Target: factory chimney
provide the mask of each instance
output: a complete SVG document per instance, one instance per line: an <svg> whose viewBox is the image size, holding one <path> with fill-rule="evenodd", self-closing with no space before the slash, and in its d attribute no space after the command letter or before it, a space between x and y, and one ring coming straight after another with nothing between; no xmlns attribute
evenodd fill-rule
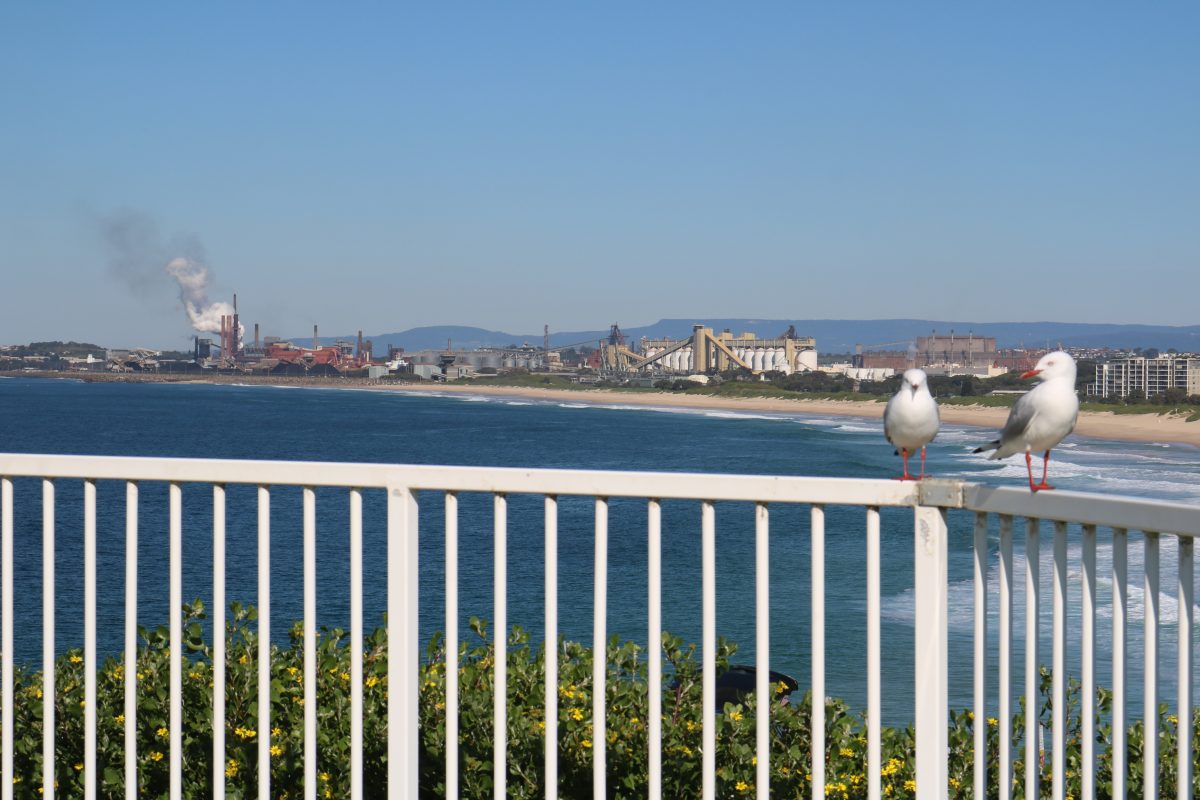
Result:
<svg viewBox="0 0 1200 800"><path fill-rule="evenodd" d="M256 322L254 326L254 343L255 349L259 349L260 345L259 327L259 323Z"/></svg>
<svg viewBox="0 0 1200 800"><path fill-rule="evenodd" d="M240 324L237 306L237 296L235 292L233 296L233 306L234 312L231 318L230 330L231 350L232 357L236 358L240 349Z"/></svg>
<svg viewBox="0 0 1200 800"><path fill-rule="evenodd" d="M360 361L363 354L363 336L361 328L357 335L357 347L356 354Z"/></svg>
<svg viewBox="0 0 1200 800"><path fill-rule="evenodd" d="M314 324L313 343L313 350L315 351L319 349L318 325Z"/></svg>

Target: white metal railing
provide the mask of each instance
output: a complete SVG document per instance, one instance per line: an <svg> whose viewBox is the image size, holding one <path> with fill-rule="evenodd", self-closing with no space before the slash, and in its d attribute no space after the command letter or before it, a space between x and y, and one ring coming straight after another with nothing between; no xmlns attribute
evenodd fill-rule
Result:
<svg viewBox="0 0 1200 800"><path fill-rule="evenodd" d="M755 505L755 642L758 697L768 695L769 629L768 548L771 504L809 505L811 546L811 683L813 698L825 697L825 507L845 505L866 509L868 797L881 797L880 508L912 507L914 514L916 784L921 798L947 795L948 651L948 513L973 513L975 797L986 796L988 520L999 517L998 702L1000 785L1011 786L1013 518L1026 518L1026 553L1039 553L1040 520L1053 522L1053 797L1064 797L1067 556L1068 523L1081 524L1083 755L1084 797L1094 797L1094 727L1097 528L1112 529L1113 553L1114 796L1124 796L1125 760L1127 530L1144 532L1146 613L1143 650L1146 798L1156 798L1159 539L1168 534L1178 541L1179 644L1176 694L1180 720L1191 720L1193 537L1200 535L1200 508L1099 495L986 487L954 481L901 482L886 480L383 465L17 455L0 455L0 489L3 743L0 773L3 800L13 796L14 479L42 479L44 760L46 776L21 776L54 797L55 480L83 480L84 559L85 795L96 796L96 484L102 480L125 483L125 780L127 798L136 795L135 676L139 483L169 483L170 739L170 796L182 796L182 485L198 483L212 485L213 631L225 630L226 486L257 486L259 643L257 736L259 796L270 797L270 516L273 487L302 487L305 797L317 797L315 488L340 486L349 494L351 670L351 793L363 798L363 490L387 492L388 797L417 798L419 666L418 491L444 491L446 653L458 653L458 494L491 494L494 517L494 792L503 797L506 778L507 497L525 493L544 497L545 641L558 640L558 497L594 497L593 643L602 647L607 637L608 499L641 498L647 502L648 642L661 639L661 500L700 501L702 580L702 796L715 798L716 502L737 501ZM1037 698L1039 558L1026 558L1025 697ZM225 722L224 641L213 636L213 786L224 786ZM557 796L557 678L555 658L545 659L545 797ZM459 794L457 670L446 669L446 795ZM756 721L757 797L768 798L770 782L770 704L762 704ZM825 797L825 706L812 703L812 797ZM1026 715L1025 794L1039 796L1037 715ZM650 796L661 796L661 719L649 715ZM595 659L592 716L597 733L605 727L604 659ZM594 796L607 796L605 735L594 735ZM1179 737L1179 797L1191 797L1190 736ZM662 685L659 647L648 647L650 697L659 697Z"/></svg>

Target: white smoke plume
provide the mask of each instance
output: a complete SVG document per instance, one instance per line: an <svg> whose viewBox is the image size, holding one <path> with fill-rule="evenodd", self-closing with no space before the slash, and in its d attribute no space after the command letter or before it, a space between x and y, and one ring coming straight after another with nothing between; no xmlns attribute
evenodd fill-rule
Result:
<svg viewBox="0 0 1200 800"><path fill-rule="evenodd" d="M180 300L194 329L199 332L220 333L221 327L221 317L234 314L234 306L224 302L209 302L207 291L209 271L204 265L189 257L175 257L166 266L166 272L172 276L178 284ZM239 324L239 341L244 340L245 325Z"/></svg>

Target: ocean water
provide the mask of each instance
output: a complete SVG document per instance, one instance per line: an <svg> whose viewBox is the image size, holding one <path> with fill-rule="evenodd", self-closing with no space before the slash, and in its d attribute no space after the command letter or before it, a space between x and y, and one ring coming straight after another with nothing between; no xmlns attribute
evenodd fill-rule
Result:
<svg viewBox="0 0 1200 800"><path fill-rule="evenodd" d="M0 452L26 452L775 474L877 478L898 475L899 460L883 439L881 422L854 418L643 407L613 402L600 405L465 395L252 386L117 384L0 378ZM1053 456L1050 480L1061 488L1199 503L1200 450L1165 442L1140 444L1071 437ZM827 693L865 707L865 512L831 506L826 519ZM810 561L807 507L771 507L771 665L806 683L810 673ZM884 708L889 723L911 719L913 612L911 511L887 509L882 513ZM739 646L735 661L754 663L753 507L725 502L717 507L718 633ZM609 631L644 644L646 636L646 509L642 501L614 500L610 505ZM667 502L663 511L663 625L689 642L700 640L700 528L698 503ZM34 665L41 651L41 488L37 481L17 480L16 487L16 660ZM571 497L560 501L560 633L575 640L590 641L592 610L592 500ZM509 498L509 620L539 637L543 611L541 497ZM57 645L60 650L82 644L82 483L60 480L57 492ZM300 491L279 488L272 493L272 636L281 642L302 614ZM100 645L103 653L120 652L124 588L124 487L100 483L98 531ZM318 491L318 613L321 626L348 625L347 495L338 489ZM464 618L492 616L491 498L465 495L460 498L460 609ZM141 488L139 555L139 622L148 626L167 624L166 485L148 484ZM1022 460L992 462L969 452L992 432L947 424L928 453L931 474L1001 485L1024 483ZM972 629L971 514L951 514L950 611L952 664L970 664ZM251 487L229 488L227 598L256 602L255 495ZM442 495L421 494L421 627L425 638L444 628ZM211 489L184 487L184 598L211 599ZM366 623L381 624L385 602L383 493L366 492L364 526ZM1178 609L1174 597L1176 543L1164 538L1162 550L1162 697L1172 697ZM1100 681L1108 684L1111 545L1102 530L1098 554ZM1130 535L1130 652L1141 652L1142 540ZM1079 531L1070 529L1071 670L1078 675ZM1041 550L1043 663L1049 660L1051 526L1045 525ZM1023 641L1023 527L1016 524L1014 633ZM993 523L989 579L991 672L995 670L997 532ZM970 705L970 670L952 673L950 702L958 708ZM1014 682L1021 687L1020 641L1014 643ZM1139 686L1138 659L1130 658L1132 687Z"/></svg>

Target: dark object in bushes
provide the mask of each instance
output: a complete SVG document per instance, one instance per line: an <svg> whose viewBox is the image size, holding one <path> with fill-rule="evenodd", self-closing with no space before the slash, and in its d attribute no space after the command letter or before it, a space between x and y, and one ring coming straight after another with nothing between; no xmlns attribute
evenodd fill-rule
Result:
<svg viewBox="0 0 1200 800"><path fill-rule="evenodd" d="M730 665L729 669L718 677L716 683L716 710L721 713L726 703L741 704L747 694L753 693L756 687L756 668L748 665ZM770 685L781 683L785 686L780 694L782 702L786 702L789 695L798 689L797 680L783 673L772 671L768 674Z"/></svg>

